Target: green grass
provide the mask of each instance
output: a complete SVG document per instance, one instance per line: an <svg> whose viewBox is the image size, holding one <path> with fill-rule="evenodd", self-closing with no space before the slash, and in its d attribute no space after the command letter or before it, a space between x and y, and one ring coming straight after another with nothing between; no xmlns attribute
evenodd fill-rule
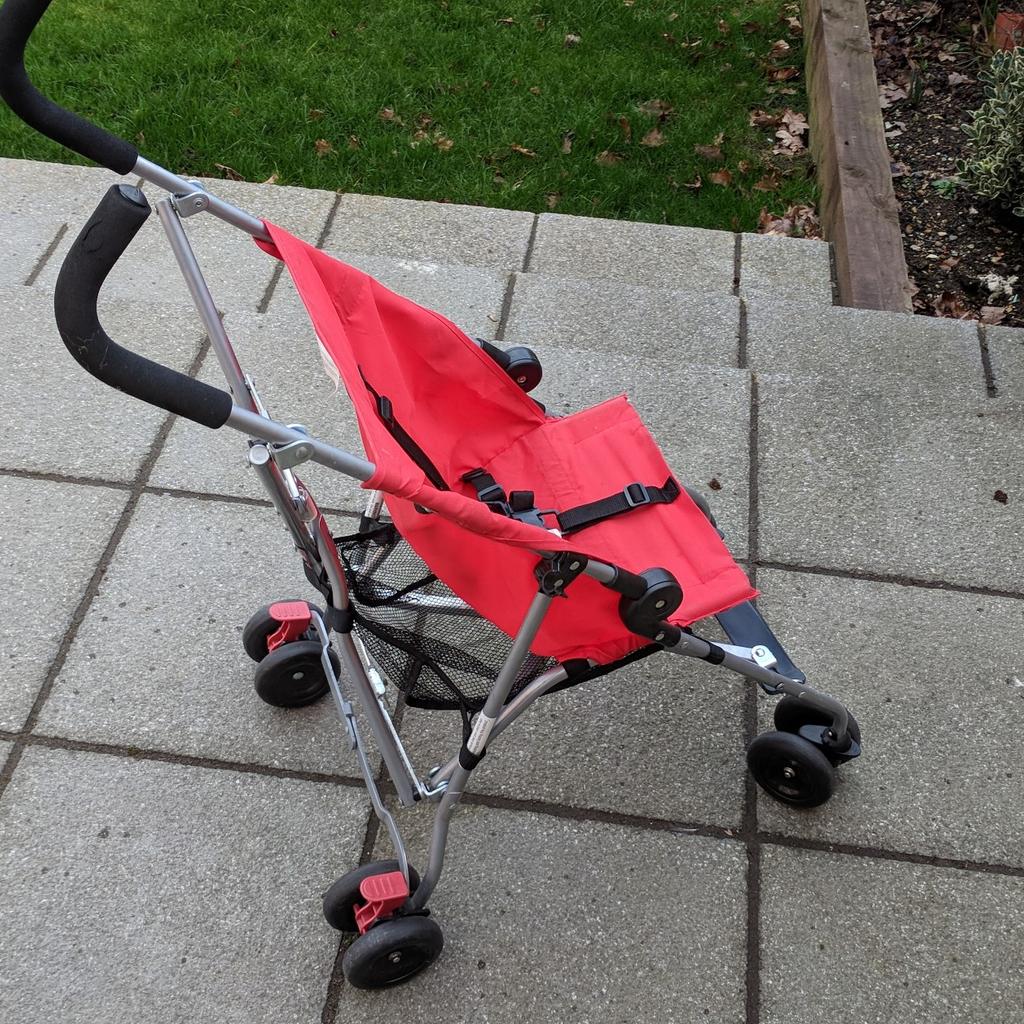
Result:
<svg viewBox="0 0 1024 1024"><path fill-rule="evenodd" d="M377 194L728 229L752 229L762 205L778 210L814 197L806 161L770 156L771 131L748 126L750 109L805 109L800 80L773 84L767 72L779 64L803 67L800 43L781 20L783 2L714 3L709 0L571 0L559 3L478 0L358 0L257 0L177 6L159 0L55 0L30 45L27 63L37 85L54 99L131 140L150 158L182 174L221 176L216 164L228 165L246 179ZM5 111L0 112L0 154L69 161L67 152L32 133ZM783 169L779 186L768 192L752 189L773 165ZM693 149L723 135L721 159L700 157ZM772 43L784 37L793 48L782 60L769 61ZM723 166L734 176L728 187L711 183L708 176ZM664 144L646 147L640 141L657 127ZM564 44L569 33L581 37L574 47ZM318 139L331 147L319 156ZM702 188L686 188L701 175Z"/></svg>

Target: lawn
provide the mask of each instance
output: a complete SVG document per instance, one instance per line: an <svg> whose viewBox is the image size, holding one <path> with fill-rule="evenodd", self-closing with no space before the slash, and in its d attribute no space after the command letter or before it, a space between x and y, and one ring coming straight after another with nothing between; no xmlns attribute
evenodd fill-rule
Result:
<svg viewBox="0 0 1024 1024"><path fill-rule="evenodd" d="M155 0L55 0L29 47L27 64L41 90L138 144L145 155L178 172L424 199L731 229L753 229L762 205L777 210L814 197L806 158L771 155L773 128L751 127L751 110L806 109L798 72L802 59L800 37L785 20L798 6L781 2L715 3L708 0L576 0L548 4L509 0L389 0L385 3L266 0L176 6ZM28 131L5 110L0 113L0 154L67 161L67 152Z"/></svg>

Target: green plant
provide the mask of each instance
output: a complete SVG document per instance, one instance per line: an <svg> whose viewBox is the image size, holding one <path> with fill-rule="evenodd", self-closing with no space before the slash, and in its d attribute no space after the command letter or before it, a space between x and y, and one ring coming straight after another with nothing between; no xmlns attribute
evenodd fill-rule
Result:
<svg viewBox="0 0 1024 1024"><path fill-rule="evenodd" d="M961 183L977 195L997 202L1019 216L1024 216L1024 47L1012 50L997 52L980 78L985 87L986 99L980 108L972 113L972 122L961 127L971 143L970 155L957 163L957 173Z"/></svg>

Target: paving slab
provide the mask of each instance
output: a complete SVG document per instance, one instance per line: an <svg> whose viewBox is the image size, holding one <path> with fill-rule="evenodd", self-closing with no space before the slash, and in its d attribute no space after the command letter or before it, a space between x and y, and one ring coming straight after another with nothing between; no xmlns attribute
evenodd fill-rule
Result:
<svg viewBox="0 0 1024 1024"><path fill-rule="evenodd" d="M247 234L206 214L200 214L182 221L219 310L257 310L280 263L260 250ZM105 295L127 299L152 298L157 301L189 304L191 299L155 210L104 284ZM261 218L272 221L311 243L317 242L337 198L333 192L211 179L197 179L212 193ZM52 292L63 257L98 200L99 195L72 220L72 227L35 282L35 286ZM152 205L167 195L162 189L147 185L145 189Z"/></svg>
<svg viewBox="0 0 1024 1024"><path fill-rule="evenodd" d="M806 303L756 295L747 301L747 363L755 372L804 374L866 381L868 385L893 378L906 383L928 382L951 391L972 388L981 397L984 393L984 378L977 324L948 319L839 307L822 309Z"/></svg>
<svg viewBox="0 0 1024 1024"><path fill-rule="evenodd" d="M658 353L639 361L630 352L596 352L564 345L533 345L544 366L544 377L534 394L554 414L564 414L588 407L621 393L627 393L665 454L666 460L682 481L705 494L735 556L746 557L749 507L749 376L746 371L706 367L694 368L679 364L670 353Z"/></svg>
<svg viewBox="0 0 1024 1024"><path fill-rule="evenodd" d="M761 556L767 561L865 571L1021 592L1024 585L1024 406L992 403L972 388L958 391L953 380L936 387L912 380L875 382L762 375L759 386L759 482ZM998 491L1009 498L1002 504Z"/></svg>
<svg viewBox="0 0 1024 1024"><path fill-rule="evenodd" d="M0 452L0 468L52 472L122 481L134 480L167 413L128 397L95 380L73 360L61 340L54 321L52 297L29 287L0 288L0 351L3 355L5 386L0 392L0 421L8 426L8 442ZM100 304L100 319L113 339L179 371L186 371L198 351L203 333L196 317L181 307L103 299Z"/></svg>
<svg viewBox="0 0 1024 1024"><path fill-rule="evenodd" d="M811 813L797 812L759 794L758 822L763 831L847 844L1024 867L1024 769L1019 758L1009 756L1024 728L1024 645L1020 643L1024 601L815 575L762 570L758 576L761 609L808 679L847 703L863 728L865 755L838 771L838 791L829 803ZM775 698L761 699L761 728L770 729Z"/></svg>
<svg viewBox="0 0 1024 1024"><path fill-rule="evenodd" d="M742 1019L744 998L745 853L739 843L627 829L614 825L569 821L533 814L516 814L480 807L464 807L453 819L444 875L430 906L445 932L446 946L439 960L412 984L374 993L342 989L336 1024L389 1020L419 1024L444 1019L505 1024L527 1020L539 1024L600 1021L733 1022ZM421 851L427 846L426 815L418 814L419 826L410 838Z"/></svg>
<svg viewBox="0 0 1024 1024"><path fill-rule="evenodd" d="M1024 328L986 328L986 337L994 378L1000 398L1024 402Z"/></svg>
<svg viewBox="0 0 1024 1024"><path fill-rule="evenodd" d="M349 193L343 196L323 247L331 253L360 253L447 264L459 264L507 271L522 270L535 217L531 213L449 203L419 201Z"/></svg>
<svg viewBox="0 0 1024 1024"><path fill-rule="evenodd" d="M303 424L316 436L346 450L362 455L364 450L345 389L337 387L324 368L316 336L307 320L292 316L229 314L224 323L244 369L250 374L269 412L281 422ZM265 491L245 458L248 450L245 436L232 430L210 431L180 419L175 422L151 475L152 485L212 493L266 498ZM296 471L322 506L362 511L367 496L357 481L309 462ZM209 353L198 377L223 388L224 378L214 354Z"/></svg>
<svg viewBox="0 0 1024 1024"><path fill-rule="evenodd" d="M904 1024L911 1021L941 1021L951 1024L989 1024L993 1019L1018 1024L1024 1017L1024 886L1021 879L913 864L823 854L809 851L766 848L762 851L761 906L761 1021L765 1024L802 1024L825 1019L862 1024Z"/></svg>
<svg viewBox="0 0 1024 1024"><path fill-rule="evenodd" d="M357 774L356 765L345 745L335 710L328 700L305 708L281 710L260 702L252 686L254 667L241 648L241 629L253 611L272 600L295 598L316 601L320 597L305 581L288 533L272 509L146 494L141 500L41 714L39 733L279 767Z"/></svg>
<svg viewBox="0 0 1024 1024"><path fill-rule="evenodd" d="M637 364L648 358L670 356L682 363L731 367L737 364L739 322L739 300L731 295L707 295L627 284L617 281L577 280L530 273L516 275L509 317L504 336L507 344L566 344L599 352L628 352Z"/></svg>
<svg viewBox="0 0 1024 1024"><path fill-rule="evenodd" d="M650 286L731 295L734 287L735 237L732 233L704 229L542 213L538 219L535 241L528 269L533 272L572 278L600 278Z"/></svg>
<svg viewBox="0 0 1024 1024"><path fill-rule="evenodd" d="M84 224L106 190L111 184L137 181L134 177L123 177L103 168L0 157L0 208L10 213L16 213L46 221L79 225ZM4 279L3 284L13 283Z"/></svg>
<svg viewBox="0 0 1024 1024"><path fill-rule="evenodd" d="M0 728L14 731L22 727L102 553L127 500L127 492L108 488L95 488L0 475L0 644L3 650L3 670L0 674Z"/></svg>
<svg viewBox="0 0 1024 1024"><path fill-rule="evenodd" d="M5 260L0 285L23 285L37 267L41 260L64 226L64 222L56 218L4 210L0 210L0 236L3 240L5 249Z"/></svg>
<svg viewBox="0 0 1024 1024"><path fill-rule="evenodd" d="M788 299L800 309L818 309L832 306L833 298L830 246L824 241L797 239L779 236L744 233L741 237L741 256L739 294L745 297L761 296L776 300Z"/></svg>
<svg viewBox="0 0 1024 1024"><path fill-rule="evenodd" d="M684 658L655 655L591 682L544 697L495 742L472 778L472 791L667 820L738 827L742 820L745 779L744 748L744 708L747 683ZM458 714L407 708L401 732L421 772L456 755L461 739L461 723ZM721 636L716 628L701 624L700 635Z"/></svg>
<svg viewBox="0 0 1024 1024"><path fill-rule="evenodd" d="M319 1021L338 940L322 920L319 895L337 873L358 859L368 811L359 792L340 787L77 752L27 748L0 805L0 986L4 1018L22 1024L60 1020L104 1024L116 1019L164 1024L210 1020L233 1024Z"/></svg>
<svg viewBox="0 0 1024 1024"><path fill-rule="evenodd" d="M374 277L387 287L421 305L441 313L471 336L493 338L500 324L502 306L508 283L508 273L470 266L401 258L373 256L362 253L333 253L336 257ZM306 318L307 314L289 274L284 272L273 293L268 312Z"/></svg>

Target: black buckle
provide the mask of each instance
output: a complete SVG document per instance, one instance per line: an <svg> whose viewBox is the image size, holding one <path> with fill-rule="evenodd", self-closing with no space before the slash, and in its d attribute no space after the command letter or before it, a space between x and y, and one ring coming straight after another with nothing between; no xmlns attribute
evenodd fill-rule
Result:
<svg viewBox="0 0 1024 1024"><path fill-rule="evenodd" d="M631 483L624 488L622 492L627 504L630 508L641 507L650 504L652 500L650 495L646 486L641 483ZM634 493L639 493L639 498L634 497Z"/></svg>
<svg viewBox="0 0 1024 1024"><path fill-rule="evenodd" d="M477 469L463 475L462 480L472 484L477 491L477 496L479 500L489 505L506 503L506 495L502 487L492 478L492 484L481 488L477 484L478 478L489 476L483 469Z"/></svg>

